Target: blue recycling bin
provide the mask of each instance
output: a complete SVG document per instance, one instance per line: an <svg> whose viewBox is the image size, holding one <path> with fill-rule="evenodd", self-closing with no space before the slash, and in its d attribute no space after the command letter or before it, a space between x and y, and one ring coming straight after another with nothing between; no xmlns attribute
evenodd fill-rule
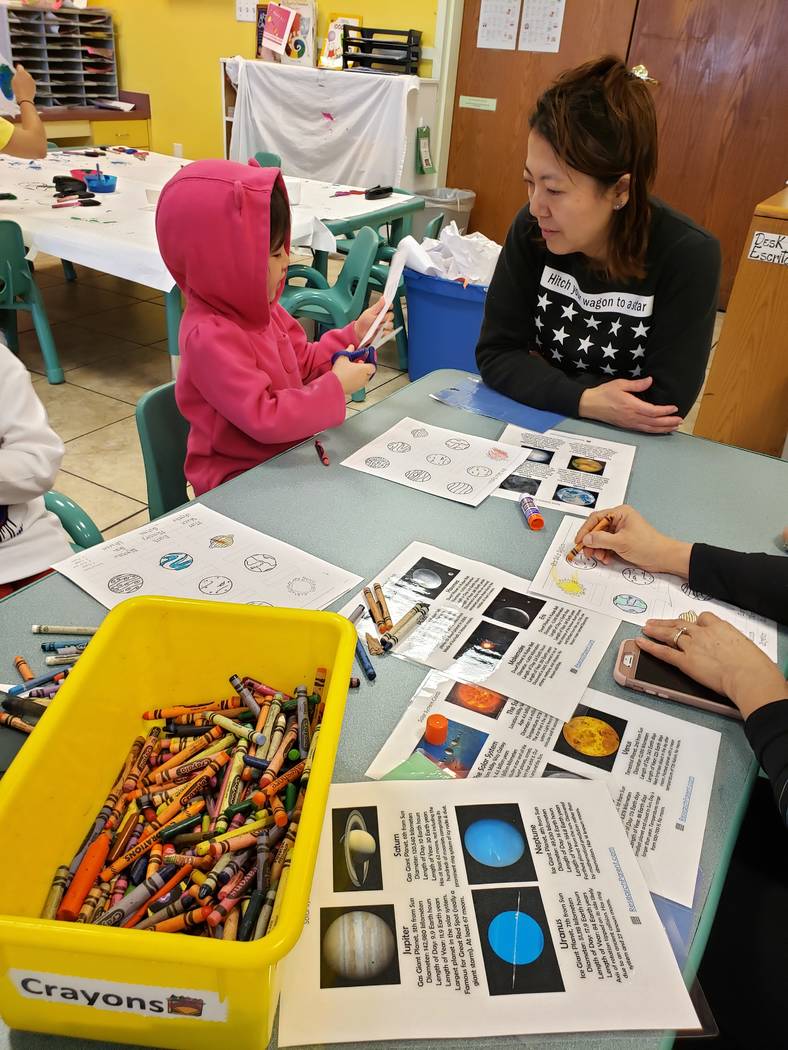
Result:
<svg viewBox="0 0 788 1050"><path fill-rule="evenodd" d="M478 374L475 353L483 318L487 287L479 285L467 285L441 278L424 275L406 267L404 275L408 313L408 373L412 381L436 370L446 368L461 369Z"/></svg>

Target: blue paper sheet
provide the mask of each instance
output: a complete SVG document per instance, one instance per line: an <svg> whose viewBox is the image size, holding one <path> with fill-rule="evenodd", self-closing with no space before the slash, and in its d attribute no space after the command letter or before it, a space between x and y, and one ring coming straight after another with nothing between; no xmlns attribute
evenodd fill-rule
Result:
<svg viewBox="0 0 788 1050"><path fill-rule="evenodd" d="M520 403L487 387L479 377L468 376L463 378L454 385L430 396L442 403L481 415L501 420L534 431L542 433L562 422L565 417L557 414L536 409Z"/></svg>

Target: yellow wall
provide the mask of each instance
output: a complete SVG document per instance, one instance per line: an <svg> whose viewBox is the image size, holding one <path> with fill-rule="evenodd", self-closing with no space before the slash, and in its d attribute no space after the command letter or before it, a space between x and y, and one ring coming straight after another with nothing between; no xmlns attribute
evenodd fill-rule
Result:
<svg viewBox="0 0 788 1050"><path fill-rule="evenodd" d="M174 142L182 143L184 155L193 159L223 155L222 130L220 58L237 54L254 58L255 24L235 22L235 0L104 0L91 0L91 5L111 10L116 27L120 85L125 90L147 92L151 97L151 149L171 154ZM366 25L387 28L414 28L422 30L422 47L433 47L438 0L323 0L319 4L318 36L325 35L329 12L361 15Z"/></svg>

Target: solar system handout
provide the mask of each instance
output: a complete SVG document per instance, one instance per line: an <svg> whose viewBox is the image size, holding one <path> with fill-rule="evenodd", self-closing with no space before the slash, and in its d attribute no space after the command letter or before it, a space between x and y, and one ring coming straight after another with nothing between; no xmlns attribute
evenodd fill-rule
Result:
<svg viewBox="0 0 788 1050"><path fill-rule="evenodd" d="M477 507L526 458L527 450L435 426L407 417L342 461L342 465L451 500Z"/></svg>
<svg viewBox="0 0 788 1050"><path fill-rule="evenodd" d="M279 1046L402 1039L443 1039L561 1032L698 1028L697 1018L647 887L605 786L594 781L501 779L433 783L391 782L331 785L305 927L297 945L282 963Z"/></svg>
<svg viewBox="0 0 788 1050"><path fill-rule="evenodd" d="M539 433L509 424L499 437L500 442L521 447L526 451L526 460L511 474L502 480L494 495L518 501L524 495L532 496L540 507L586 516L596 509L616 506L624 502L636 451L636 446L554 430Z"/></svg>
<svg viewBox="0 0 788 1050"><path fill-rule="evenodd" d="M53 567L109 609L131 595L156 595L307 609L323 609L360 582L361 577L335 566L282 541L266 535L197 503L184 509L77 554Z"/></svg>
<svg viewBox="0 0 788 1050"><path fill-rule="evenodd" d="M419 603L427 605L426 619L397 641L392 653L443 672L460 681L485 685L564 720L568 720L618 627L612 618L529 595L530 581L504 571L419 542L412 543L376 577L382 587L394 625ZM356 625L362 643L375 632L375 625L367 612ZM347 614L364 599L359 593L342 611Z"/></svg>
<svg viewBox="0 0 788 1050"><path fill-rule="evenodd" d="M711 598L691 588L688 582L675 575L654 573L638 568L614 557L608 565L603 565L585 552L568 563L567 554L572 550L579 523L569 516L565 516L533 581L530 593L566 602L593 612L602 613L641 626L649 619L680 619L692 620L703 612L711 612L730 623L754 642L773 660L777 661L777 627L773 621Z"/></svg>
<svg viewBox="0 0 788 1050"><path fill-rule="evenodd" d="M590 689L566 723L487 688L454 681L432 671L422 683L401 720L365 774L372 779L390 780L531 777L566 779L599 779L606 782L650 890L688 908L692 903L721 735L714 730Z"/></svg>

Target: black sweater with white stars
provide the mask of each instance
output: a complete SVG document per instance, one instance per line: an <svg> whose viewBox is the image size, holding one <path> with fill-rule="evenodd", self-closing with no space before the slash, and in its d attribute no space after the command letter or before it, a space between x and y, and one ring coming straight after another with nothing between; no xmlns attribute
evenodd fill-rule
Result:
<svg viewBox="0 0 788 1050"><path fill-rule="evenodd" d="M721 262L719 243L712 235L657 199L652 200L645 278L619 282L603 278L580 252L561 256L550 253L527 206L518 213L509 231L490 286L476 356L482 378L492 388L534 407L577 417L582 391L613 379L653 378L653 385L639 396L653 404L676 405L682 417L690 409L701 388L712 341L717 304Z"/></svg>

